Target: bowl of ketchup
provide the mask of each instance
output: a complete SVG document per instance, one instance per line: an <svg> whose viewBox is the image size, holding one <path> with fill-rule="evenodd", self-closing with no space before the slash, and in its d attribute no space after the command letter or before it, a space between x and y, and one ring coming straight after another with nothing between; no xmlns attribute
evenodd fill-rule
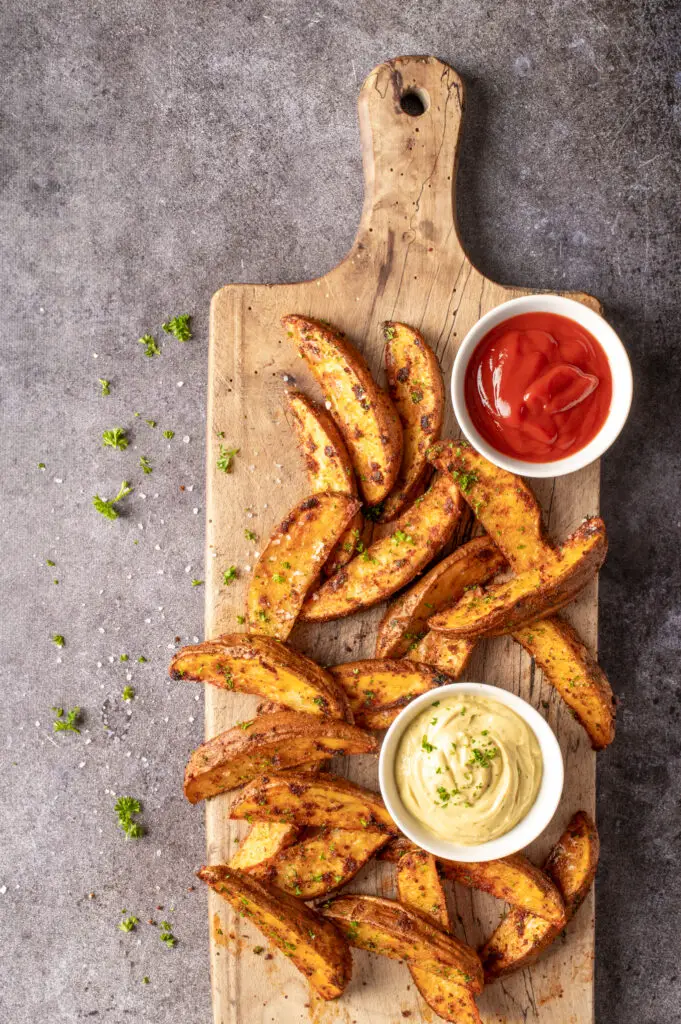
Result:
<svg viewBox="0 0 681 1024"><path fill-rule="evenodd" d="M602 317L578 301L555 294L525 296L505 302L482 317L465 337L456 356L452 377L452 395L455 413L464 435L476 449L500 467L528 477L553 477L573 472L598 459L615 440L628 417L632 396L632 373L627 353L617 334Z"/></svg>

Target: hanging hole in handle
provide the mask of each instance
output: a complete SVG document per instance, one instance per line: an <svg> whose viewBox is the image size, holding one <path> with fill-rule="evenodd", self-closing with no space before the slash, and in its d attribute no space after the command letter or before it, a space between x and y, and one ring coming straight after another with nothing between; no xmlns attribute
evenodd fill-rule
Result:
<svg viewBox="0 0 681 1024"><path fill-rule="evenodd" d="M426 91L418 87L414 87L405 92L402 96L400 102L401 109L407 114L412 117L418 117L424 114L427 110L430 104L429 97Z"/></svg>

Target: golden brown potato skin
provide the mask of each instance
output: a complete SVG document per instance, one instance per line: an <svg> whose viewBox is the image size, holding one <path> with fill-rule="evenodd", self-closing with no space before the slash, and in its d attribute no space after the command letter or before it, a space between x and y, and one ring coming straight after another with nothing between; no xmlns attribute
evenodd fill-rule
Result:
<svg viewBox="0 0 681 1024"><path fill-rule="evenodd" d="M345 494L326 492L307 497L292 509L274 531L257 561L252 574L247 595L247 615L250 631L286 640L294 625L307 593L319 577L323 567L341 537L360 509L360 501Z"/></svg>
<svg viewBox="0 0 681 1024"><path fill-rule="evenodd" d="M499 859L480 863L454 862L440 859L439 863L446 877L467 887L483 891L514 906L534 914L561 928L565 923L565 909L562 897L557 887L547 875L528 860L523 854L518 853Z"/></svg>
<svg viewBox="0 0 681 1024"><path fill-rule="evenodd" d="M427 448L439 439L444 411L444 389L440 367L435 354L418 331L402 323L388 321L383 326L385 344L385 362L389 393L401 421L403 433L403 450L401 468L393 490L386 499L379 521L388 522L397 517L409 502L416 497L430 470L426 455Z"/></svg>
<svg viewBox="0 0 681 1024"><path fill-rule="evenodd" d="M524 625L549 616L573 600L601 567L607 552L607 538L605 525L599 516L585 520L571 536L556 551L554 561L539 568L527 569L507 581L467 592L452 608L438 613L429 619L430 628L450 635L470 638L499 635L515 631Z"/></svg>
<svg viewBox="0 0 681 1024"><path fill-rule="evenodd" d="M384 600L413 580L428 564L452 537L464 506L458 487L445 475L437 477L427 492L412 505L392 526L391 532L371 545L366 552L357 556L309 597L303 606L300 617L304 621L325 621L347 616Z"/></svg>
<svg viewBox="0 0 681 1024"><path fill-rule="evenodd" d="M407 659L431 666L444 673L454 680L459 679L467 666L477 642L473 639L459 638L450 637L443 633L429 631L406 655Z"/></svg>
<svg viewBox="0 0 681 1024"><path fill-rule="evenodd" d="M319 383L348 448L362 494L370 506L382 502L392 489L400 469L402 454L402 429L399 417L387 394L376 384L364 359L339 331L329 325L298 315L287 315L282 318L282 324Z"/></svg>
<svg viewBox="0 0 681 1024"><path fill-rule="evenodd" d="M357 493L357 485L349 454L338 429L328 412L299 390L287 394L287 403L290 419L305 466L310 493L328 492L345 493L355 497ZM330 575L349 561L355 551L365 523L359 511L339 539L324 566L323 573Z"/></svg>
<svg viewBox="0 0 681 1024"><path fill-rule="evenodd" d="M594 750L601 750L614 740L616 707L614 695L605 674L572 627L560 617L552 617L523 627L513 632L514 639L524 647L541 669L547 681L555 688L589 736Z"/></svg>
<svg viewBox="0 0 681 1024"><path fill-rule="evenodd" d="M450 474L460 487L463 496L488 534L500 549L515 572L522 572L541 564L550 565L555 555L544 531L541 509L533 493L521 478L492 464L465 441L446 440L433 445L428 451L428 459L439 470Z"/></svg>
<svg viewBox="0 0 681 1024"><path fill-rule="evenodd" d="M324 896L348 883L371 857L387 843L389 837L383 834L334 828L324 829L317 835L291 845L285 850L254 866L250 871L253 876L286 892L306 900Z"/></svg>
<svg viewBox="0 0 681 1024"><path fill-rule="evenodd" d="M445 932L433 922L432 918L392 900L370 896L347 894L333 899L324 906L323 915L333 921L352 946L369 950L391 958L404 960L411 966L419 967L443 979L466 984L472 992L481 992L483 980L481 963L475 950Z"/></svg>
<svg viewBox="0 0 681 1024"><path fill-rule="evenodd" d="M435 858L426 851L414 848L405 849L397 861L396 883L399 900L403 905L429 916L442 930L449 931L450 923L445 896L439 877ZM467 985L444 979L413 965L410 970L417 988L427 1003L440 1017L456 1024L482 1024L473 995Z"/></svg>
<svg viewBox="0 0 681 1024"><path fill-rule="evenodd" d="M309 775L303 772L288 771L263 776L247 785L231 808L231 818L258 821L279 821L297 825L334 827L395 835L398 831L387 810L379 793L364 788L332 774Z"/></svg>
<svg viewBox="0 0 681 1024"><path fill-rule="evenodd" d="M313 761L321 761L333 755L373 753L377 750L376 740L368 733L341 720L288 711L284 711L260 716L229 729L204 743L193 752L186 767L184 785L185 795L191 804L243 785L265 772L294 767Z"/></svg>
<svg viewBox="0 0 681 1024"><path fill-rule="evenodd" d="M313 661L273 638L242 633L224 634L215 640L184 647L172 659L169 669L170 678L208 683L224 689L253 694L296 711L352 721L351 714L345 693L330 675Z"/></svg>
<svg viewBox="0 0 681 1024"><path fill-rule="evenodd" d="M346 693L356 724L369 729L386 729L403 708L416 696L450 682L450 678L432 667L405 660L376 659L347 663L332 667L328 670Z"/></svg>
<svg viewBox="0 0 681 1024"><path fill-rule="evenodd" d="M571 919L582 904L594 880L599 857L599 839L595 824L586 812L580 811L575 814L564 833L547 858L544 869L560 891L564 902L567 922ZM489 982L534 963L562 931L561 927L535 915L513 907L480 951L485 973L485 980Z"/></svg>
<svg viewBox="0 0 681 1024"><path fill-rule="evenodd" d="M238 846L237 851L230 860L229 866L235 870L246 871L277 855L295 842L299 833L298 827L286 824L257 822L252 825L248 833Z"/></svg>
<svg viewBox="0 0 681 1024"><path fill-rule="evenodd" d="M267 886L246 874L234 870L226 865L203 866L197 875L241 915L249 920L286 956L307 979L312 988L325 1000L334 999L341 995L351 978L352 964L349 947L337 929L302 902Z"/></svg>
<svg viewBox="0 0 681 1024"><path fill-rule="evenodd" d="M506 564L503 556L488 536L478 537L459 547L430 570L388 607L378 628L375 651L375 658L397 658L407 654L428 630L428 620L433 614L457 602L469 587L485 583L498 573Z"/></svg>

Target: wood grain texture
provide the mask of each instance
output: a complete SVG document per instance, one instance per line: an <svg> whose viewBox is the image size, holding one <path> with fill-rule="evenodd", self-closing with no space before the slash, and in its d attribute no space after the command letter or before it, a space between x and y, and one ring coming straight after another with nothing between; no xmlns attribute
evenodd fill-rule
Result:
<svg viewBox="0 0 681 1024"><path fill-rule="evenodd" d="M287 387L296 386L319 400L321 396L279 325L282 314L297 313L332 321L361 349L378 381L383 384L381 321L388 319L404 321L421 331L440 359L447 389L457 345L477 319L495 305L528 291L491 283L467 259L458 236L455 217L456 158L463 107L463 83L452 69L431 57L403 57L378 66L368 77L358 98L366 184L364 210L353 247L342 263L320 279L289 285L228 285L214 295L211 317L207 449L208 487L206 591L206 637L237 629L236 614L242 614L248 567L277 522L306 492L305 472L286 420L284 396ZM211 961L215 1023L224 1024L302 1021L378 1024L401 1021L406 1010L414 1021L433 1020L403 965L355 950L353 979L341 1002L323 1005L311 995L303 978L280 955L269 961L250 952L260 937L210 893ZM569 927L568 935L537 966L487 988L479 1000L484 1021L502 1024L591 1024L593 1017L593 894ZM507 637L480 642L466 675L517 692L542 710L558 735L565 758L566 782L562 803L552 825L528 853L540 863L576 809L594 812L595 758L587 738L519 645ZM361 615L328 624L297 627L291 637L295 646L324 664L371 657L382 605ZM599 469L596 464L576 475L532 483L544 507L551 537L564 540L584 516L598 511ZM456 934L475 946L497 925L503 906L484 894L448 886ZM208 864L228 861L244 828L229 820L229 794L210 801L206 810ZM206 737L210 737L254 713L257 699L206 687ZM565 613L593 650L597 640L597 590L594 582ZM392 866L372 861L352 883L352 891L394 896ZM377 788L377 759L362 757L339 765L353 780ZM231 475L215 469L221 431L224 444L241 449ZM401 96L417 89L427 105L422 116L411 117L400 108ZM234 563L243 571L238 583L222 586L222 572ZM459 435L448 401L443 436ZM245 541L244 526L258 533L259 546ZM597 301L579 293L573 297L597 309Z"/></svg>

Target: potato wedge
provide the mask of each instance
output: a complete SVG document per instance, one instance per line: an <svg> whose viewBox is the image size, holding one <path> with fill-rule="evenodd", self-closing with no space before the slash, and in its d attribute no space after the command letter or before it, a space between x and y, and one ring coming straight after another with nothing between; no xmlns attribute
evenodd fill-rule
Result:
<svg viewBox="0 0 681 1024"><path fill-rule="evenodd" d="M204 682L229 690L253 694L296 711L348 720L351 714L345 693L330 675L313 661L274 639L257 635L236 633L223 635L215 640L184 647L173 657L169 670L171 678Z"/></svg>
<svg viewBox="0 0 681 1024"><path fill-rule="evenodd" d="M295 767L309 762L320 761L337 754L362 754L376 752L377 741L368 733L341 720L289 711L283 711L254 718L229 729L205 742L192 753L185 771L184 794L191 804L241 786L266 772Z"/></svg>
<svg viewBox="0 0 681 1024"><path fill-rule="evenodd" d="M389 837L384 834L334 828L323 830L317 835L297 843L253 867L250 872L253 876L286 892L306 900L324 896L348 883L357 873L388 841Z"/></svg>
<svg viewBox="0 0 681 1024"><path fill-rule="evenodd" d="M439 863L446 877L467 887L483 891L514 906L534 914L561 928L565 922L565 908L561 894L550 878L523 855L518 853L499 859L480 863L454 862L440 859Z"/></svg>
<svg viewBox="0 0 681 1024"><path fill-rule="evenodd" d="M338 429L328 412L301 392L295 391L287 394L287 404L292 425L305 466L310 492L315 493L326 492L345 493L355 497L357 493L357 485L349 454ZM359 511L339 539L324 566L323 573L330 575L349 561L354 554L363 529L364 520Z"/></svg>
<svg viewBox="0 0 681 1024"><path fill-rule="evenodd" d="M599 839L595 824L586 812L579 811L572 818L566 830L550 853L544 865L544 870L557 886L563 898L567 922L572 918L583 902L594 880L599 856ZM491 981L534 963L562 931L561 927L533 914L513 907L480 951L487 981Z"/></svg>
<svg viewBox="0 0 681 1024"><path fill-rule="evenodd" d="M446 673L453 680L460 678L470 659L477 641L464 638L452 638L443 633L429 631L409 652L405 657L410 660L431 666L442 672Z"/></svg>
<svg viewBox="0 0 681 1024"><path fill-rule="evenodd" d="M347 943L333 925L300 901L267 886L246 874L232 869L226 865L203 866L197 875L241 915L251 921L294 965L307 979L311 987L326 1001L340 996L350 980L352 969L351 954Z"/></svg>
<svg viewBox="0 0 681 1024"><path fill-rule="evenodd" d="M370 506L383 501L393 487L400 469L402 454L402 429L399 417L387 394L376 384L364 359L339 331L329 325L298 315L290 315L282 317L282 324L319 383L348 448L362 494Z"/></svg>
<svg viewBox="0 0 681 1024"><path fill-rule="evenodd" d="M400 859L408 853L414 852L420 849L403 835L400 835L390 840L385 847L383 847L377 856L377 860L386 861L395 864L399 863Z"/></svg>
<svg viewBox="0 0 681 1024"><path fill-rule="evenodd" d="M305 601L300 617L304 621L325 621L347 616L384 600L413 580L427 565L452 537L464 506L459 490L447 475L437 477L425 495L418 499L404 515L394 523L391 533L372 543L370 547L327 581Z"/></svg>
<svg viewBox="0 0 681 1024"><path fill-rule="evenodd" d="M391 958L404 960L411 966L416 966L443 979L465 983L473 993L481 991L483 981L482 968L476 952L434 924L432 918L392 900L364 895L342 895L325 904L322 911L325 917L334 923L352 946L369 950Z"/></svg>
<svg viewBox="0 0 681 1024"><path fill-rule="evenodd" d="M400 515L406 505L416 497L430 469L426 456L427 448L439 439L444 411L444 389L441 370L436 356L418 331L404 324L390 321L383 324L383 331L386 344L384 354L389 393L400 419L403 432L403 450L401 467L393 490L386 498L379 521L388 522Z"/></svg>
<svg viewBox="0 0 681 1024"><path fill-rule="evenodd" d="M310 775L302 772L288 771L261 777L248 785L233 804L230 816L235 819L245 819L251 821L277 821L298 825L325 826L392 834L397 834L397 828L386 809L380 794L356 785L343 778L330 774Z"/></svg>
<svg viewBox="0 0 681 1024"><path fill-rule="evenodd" d="M308 591L317 580L323 567L337 543L362 506L358 500L347 495L324 492L306 498L292 509L271 535L254 568L247 595L247 616L250 629L254 632L285 640L291 632Z"/></svg>
<svg viewBox="0 0 681 1024"><path fill-rule="evenodd" d="M404 660L377 659L346 663L332 667L328 670L346 693L356 724L369 729L383 729L388 727L404 706L417 696L450 681L449 677L431 667Z"/></svg>
<svg viewBox="0 0 681 1024"><path fill-rule="evenodd" d="M555 555L544 531L541 509L533 493L520 477L495 466L465 441L447 440L434 445L428 451L428 458L439 471L449 473L458 484L465 499L488 534L505 556L510 566L518 573L534 568L540 564L548 566L555 560Z"/></svg>
<svg viewBox="0 0 681 1024"><path fill-rule="evenodd" d="M439 927L448 932L450 925L449 916L435 858L426 851L417 849L412 852L407 851L397 862L396 880L398 896L401 903L432 918ZM466 984L446 980L413 965L410 970L417 988L429 1006L441 1017L456 1024L482 1024L473 995Z"/></svg>
<svg viewBox="0 0 681 1024"><path fill-rule="evenodd" d="M540 568L525 570L507 581L470 591L451 608L438 613L429 619L430 628L453 636L474 637L499 635L512 632L524 625L549 616L573 600L600 568L607 554L607 539L605 525L599 516L584 520L580 527L556 550L556 560Z"/></svg>
<svg viewBox="0 0 681 1024"><path fill-rule="evenodd" d="M277 855L295 843L300 831L296 826L278 823L267 823L259 822L252 825L248 833L239 844L237 851L232 857L229 863L229 867L235 870L246 871Z"/></svg>
<svg viewBox="0 0 681 1024"><path fill-rule="evenodd" d="M542 670L546 679L558 692L589 736L594 749L599 750L609 745L614 739L616 709L614 696L607 677L572 627L560 617L552 617L523 627L513 632L514 639L524 647Z"/></svg>
<svg viewBox="0 0 681 1024"><path fill-rule="evenodd" d="M469 587L485 583L504 567L505 561L499 550L487 536L477 537L460 547L436 565L389 606L378 628L375 651L375 658L397 658L407 654L428 630L428 620L433 614L457 602Z"/></svg>

